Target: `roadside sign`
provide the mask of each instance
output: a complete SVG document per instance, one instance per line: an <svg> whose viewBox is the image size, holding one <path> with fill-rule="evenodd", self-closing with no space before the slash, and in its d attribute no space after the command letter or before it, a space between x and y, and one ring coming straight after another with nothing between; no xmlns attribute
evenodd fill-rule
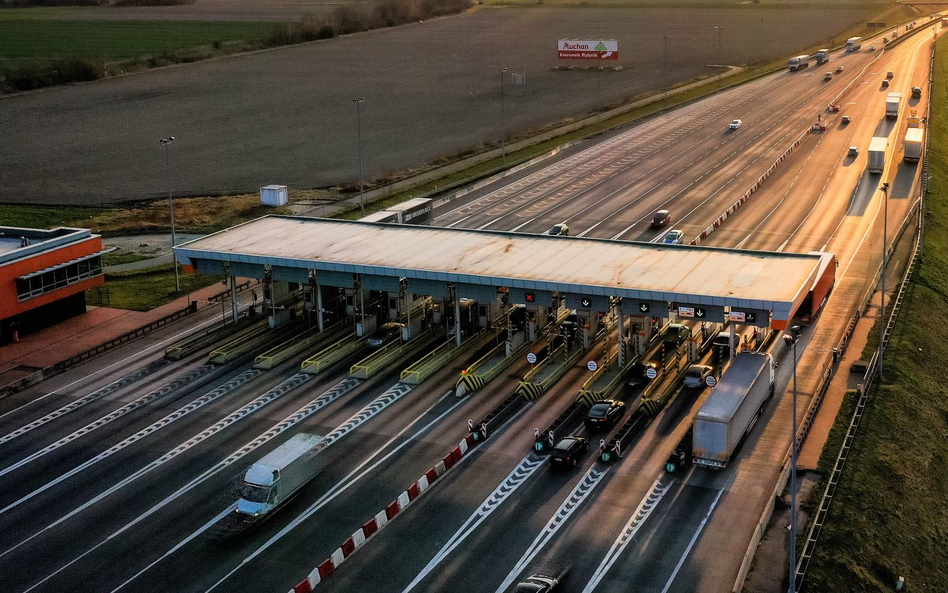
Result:
<svg viewBox="0 0 948 593"><path fill-rule="evenodd" d="M716 379L713 375L708 375L705 380L706 385L713 388L716 384L717 380Z"/></svg>
<svg viewBox="0 0 948 593"><path fill-rule="evenodd" d="M657 373L656 369L650 367L650 368L646 369L646 377L650 379L654 379L657 377Z"/></svg>
<svg viewBox="0 0 948 593"><path fill-rule="evenodd" d="M700 308L696 307L695 309L694 307L694 314L695 318L697 318L702 319L706 317L706 311L704 308Z"/></svg>
<svg viewBox="0 0 948 593"><path fill-rule="evenodd" d="M563 39L558 40L557 49L559 59L605 60L618 60L618 41L613 39L612 40L602 39L594 40Z"/></svg>
<svg viewBox="0 0 948 593"><path fill-rule="evenodd" d="M650 305L649 303L641 302L638 308L640 312L644 313L648 313L650 309Z"/></svg>
<svg viewBox="0 0 948 593"><path fill-rule="evenodd" d="M744 323L746 316L745 312L741 311L731 311L728 316L729 320L735 322Z"/></svg>
<svg viewBox="0 0 948 593"><path fill-rule="evenodd" d="M586 366L589 371L595 371L598 369L598 365L595 360L592 360L588 361Z"/></svg>
<svg viewBox="0 0 948 593"><path fill-rule="evenodd" d="M535 353L531 352L529 353L528 353L526 358L528 363L532 364L536 363L537 359L537 357Z"/></svg>
<svg viewBox="0 0 948 593"><path fill-rule="evenodd" d="M679 317L684 317L691 318L695 317L695 307L678 306L677 313Z"/></svg>
<svg viewBox="0 0 948 593"><path fill-rule="evenodd" d="M581 300L581 305L585 308L589 308L591 305L591 301L592 300L587 297L583 297Z"/></svg>

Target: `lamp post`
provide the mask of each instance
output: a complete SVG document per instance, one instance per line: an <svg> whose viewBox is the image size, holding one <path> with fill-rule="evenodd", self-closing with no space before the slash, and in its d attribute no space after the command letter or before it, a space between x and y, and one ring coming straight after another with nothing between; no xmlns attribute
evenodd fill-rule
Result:
<svg viewBox="0 0 948 593"><path fill-rule="evenodd" d="M506 161L506 144L505 121L505 74L508 68L504 67L499 69L501 85L501 120L502 142L502 165L505 165Z"/></svg>
<svg viewBox="0 0 948 593"><path fill-rule="evenodd" d="M796 487L797 477L796 473L797 461L797 380L797 351L796 346L801 330L800 326L793 326L790 333L783 336L784 341L791 349L793 363L792 386L792 420L790 489L791 501L789 563L789 593L796 593L796 554L797 520Z"/></svg>
<svg viewBox="0 0 948 593"><path fill-rule="evenodd" d="M360 190L360 201L361 213L364 218L365 214L363 166L361 142L361 105L364 101L364 97L351 100L356 104L357 110L357 134L358 154L359 168Z"/></svg>
<svg viewBox="0 0 948 593"><path fill-rule="evenodd" d="M667 43L669 38L668 34L663 36L664 46L663 71L663 86L664 90L663 95L663 101L667 101L667 93L668 89L667 76Z"/></svg>
<svg viewBox="0 0 948 593"><path fill-rule="evenodd" d="M887 252L887 203L889 186L889 182L884 182L880 188L883 193L882 261L880 282L881 310L879 332L878 369L878 377L881 381L883 374L884 338L886 305L885 304L885 283Z"/></svg>
<svg viewBox="0 0 948 593"><path fill-rule="evenodd" d="M170 162L169 157L170 145L175 139L174 135L159 140L159 145L165 148L166 179L168 192L171 232L171 242L174 268L176 292L180 292L180 287L178 265L176 254L173 249L176 244L176 237L174 215L174 207L171 189L170 168Z"/></svg>
<svg viewBox="0 0 948 593"><path fill-rule="evenodd" d="M719 67L723 67L722 58L722 38L723 26L719 25L715 25L713 28L717 30L719 35L718 52L718 57ZM719 81L723 73L724 72L719 72Z"/></svg>

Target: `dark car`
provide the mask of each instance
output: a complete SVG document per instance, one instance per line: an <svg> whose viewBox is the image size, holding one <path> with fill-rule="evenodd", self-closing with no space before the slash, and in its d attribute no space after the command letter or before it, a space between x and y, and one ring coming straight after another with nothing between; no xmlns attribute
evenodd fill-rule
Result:
<svg viewBox="0 0 948 593"><path fill-rule="evenodd" d="M651 224L652 228L662 228L668 225L671 221L670 210L658 210L654 215L652 219Z"/></svg>
<svg viewBox="0 0 948 593"><path fill-rule="evenodd" d="M569 436L560 440L553 449L550 456L551 464L556 465L570 465L575 466L578 461L578 456L589 451L589 442L587 438L576 436Z"/></svg>
<svg viewBox="0 0 948 593"><path fill-rule="evenodd" d="M569 236L569 227L564 223L554 225L551 229L548 230L547 234L554 236Z"/></svg>
<svg viewBox="0 0 948 593"><path fill-rule="evenodd" d="M648 370L651 368L657 372L658 364L655 362L646 362L644 363L635 363L629 371L629 378L628 385L631 387L636 387L647 384L650 380L647 375Z"/></svg>
<svg viewBox="0 0 948 593"><path fill-rule="evenodd" d="M389 322L380 327L367 338L367 345L373 348L379 348L401 338L402 329L404 328L404 324L393 322Z"/></svg>
<svg viewBox="0 0 948 593"><path fill-rule="evenodd" d="M514 593L551 593L558 590L559 579L556 577L538 574L534 574L517 584Z"/></svg>
<svg viewBox="0 0 948 593"><path fill-rule="evenodd" d="M691 336L691 329L684 325L672 323L668 325L663 339L664 342L673 344L679 346Z"/></svg>
<svg viewBox="0 0 948 593"><path fill-rule="evenodd" d="M586 423L592 428L609 427L616 423L623 413L625 408L625 403L617 400L602 400L593 404L587 412Z"/></svg>

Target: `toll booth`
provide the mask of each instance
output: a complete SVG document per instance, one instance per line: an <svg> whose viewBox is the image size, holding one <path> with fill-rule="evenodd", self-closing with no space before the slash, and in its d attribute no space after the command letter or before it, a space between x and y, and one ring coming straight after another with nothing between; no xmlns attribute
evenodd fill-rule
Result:
<svg viewBox="0 0 948 593"><path fill-rule="evenodd" d="M296 296L299 289L299 284L275 280L271 277L267 277L264 281L263 290L263 311L267 317L268 324L271 329L284 324L291 320L295 315Z"/></svg>

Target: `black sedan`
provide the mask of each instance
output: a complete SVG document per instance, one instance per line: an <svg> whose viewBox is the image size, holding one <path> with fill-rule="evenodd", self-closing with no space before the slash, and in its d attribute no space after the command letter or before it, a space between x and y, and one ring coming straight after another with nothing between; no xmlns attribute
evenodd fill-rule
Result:
<svg viewBox="0 0 948 593"><path fill-rule="evenodd" d="M616 423L623 413L625 408L625 403L617 400L603 400L593 404L587 413L586 422L589 427L593 429L603 427L609 427Z"/></svg>
<svg viewBox="0 0 948 593"><path fill-rule="evenodd" d="M550 460L552 465L556 466L563 465L570 465L575 466L578 461L578 457L589 450L589 439L578 436L569 436L560 440L556 445L551 452Z"/></svg>

